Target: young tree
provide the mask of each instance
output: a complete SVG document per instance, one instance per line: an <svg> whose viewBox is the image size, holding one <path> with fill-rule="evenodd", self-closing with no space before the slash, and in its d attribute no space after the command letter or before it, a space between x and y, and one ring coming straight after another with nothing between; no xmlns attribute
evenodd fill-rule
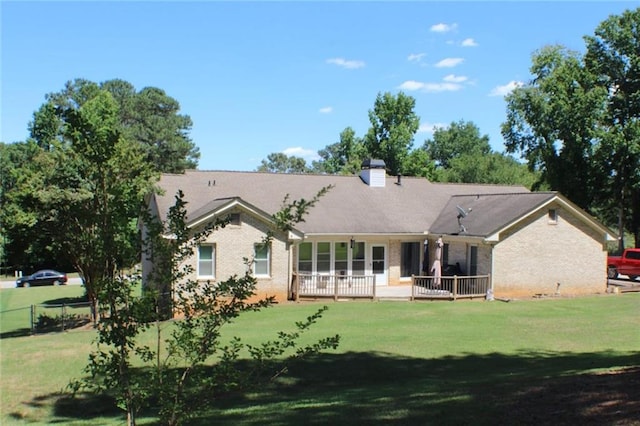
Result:
<svg viewBox="0 0 640 426"><path fill-rule="evenodd" d="M114 393L120 406L127 412L127 425L135 425L138 409L152 401L159 406L159 416L163 424L174 425L182 424L195 417L224 393L254 387L283 373L289 360L338 346L339 336L330 336L308 345L299 345L298 340L322 315L327 308L323 307L304 321L297 322L295 331L278 333L277 338L257 346L245 345L237 337L225 344L221 339L221 329L244 312L259 310L274 304L273 297L252 301L256 293L257 280L252 276L250 266L244 276L233 276L224 281L203 283L190 279L192 268L186 260L194 255L196 247L210 234L226 224L225 218L217 219L195 232L186 225L186 204L180 191L164 222L145 214L147 249L144 256L153 256L156 267L147 278L157 286L156 290L147 290L142 298L131 298L130 287L115 280L104 286L99 298L100 306L109 314L99 325L98 345L86 369L89 375L85 381L71 384L74 390L89 389ZM274 229L263 239L263 244L269 244L274 235L292 229L331 187L326 187L310 200L285 200L280 211L273 215ZM154 316L156 320L157 344L155 349L138 343L137 338ZM179 314L180 320L176 321L169 337L163 338L164 325L160 321L166 314L166 294L170 294L170 310ZM238 359L244 347L253 361L250 368L239 368ZM155 363L155 367L136 371L131 367L135 355L145 366ZM284 355L285 361L274 362ZM248 267L252 259L244 259Z"/></svg>
<svg viewBox="0 0 640 426"><path fill-rule="evenodd" d="M373 109L369 111L369 118L371 126L364 138L364 145L369 155L373 158L384 160L388 173L392 175L405 174L402 169L405 164L413 145L413 139L419 127L419 117L414 113L415 99L401 92L395 96L390 93L378 94Z"/></svg>
<svg viewBox="0 0 640 426"><path fill-rule="evenodd" d="M8 195L12 203L22 214L15 222L24 236L39 235L58 254L66 257L83 278L88 296L95 306L102 282L114 279L118 269L130 266L139 253L139 238L135 223L140 212L143 198L152 188L155 172L145 160L141 146L124 138L118 125L118 106L109 92L99 89L83 100L82 107L57 110L64 133L45 142L49 150L37 149L29 162L22 166L16 183Z"/></svg>

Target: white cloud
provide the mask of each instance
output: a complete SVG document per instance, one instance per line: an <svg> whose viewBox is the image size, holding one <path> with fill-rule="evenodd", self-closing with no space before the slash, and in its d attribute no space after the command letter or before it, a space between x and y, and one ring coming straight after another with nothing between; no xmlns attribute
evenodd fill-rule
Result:
<svg viewBox="0 0 640 426"><path fill-rule="evenodd" d="M323 107L319 109L319 112L323 114L328 114L332 112L333 112L333 108L330 106L326 106L328 107Z"/></svg>
<svg viewBox="0 0 640 426"><path fill-rule="evenodd" d="M457 28L457 24L453 24L437 23L439 24L432 25L430 29L430 31L434 32L443 33L449 32Z"/></svg>
<svg viewBox="0 0 640 426"><path fill-rule="evenodd" d="M425 55L426 57L426 53L419 53L415 54L410 54L407 59L411 62L420 62Z"/></svg>
<svg viewBox="0 0 640 426"><path fill-rule="evenodd" d="M492 89L489 96L505 96L515 89L524 85L524 83L519 81L511 81L505 85L499 86Z"/></svg>
<svg viewBox="0 0 640 426"><path fill-rule="evenodd" d="M448 91L457 91L463 88L461 84L449 82L433 83L410 80L402 83L399 88L403 90L414 91L421 91L431 93L443 92Z"/></svg>
<svg viewBox="0 0 640 426"><path fill-rule="evenodd" d="M462 63L465 60L462 58L446 58L442 60L435 64L435 67L442 68L449 68L454 67Z"/></svg>
<svg viewBox="0 0 640 426"><path fill-rule="evenodd" d="M455 83L460 83L464 82L468 80L468 77L464 76L459 76L452 74L450 74L446 76L442 79L446 82Z"/></svg>
<svg viewBox="0 0 640 426"><path fill-rule="evenodd" d="M427 122L425 123L421 123L419 127L417 132L420 133L427 133L432 134L438 129L442 129L447 127L447 124L441 123L431 123Z"/></svg>
<svg viewBox="0 0 640 426"><path fill-rule="evenodd" d="M405 90L414 91L423 89L425 85L425 83L412 80L410 80L403 82L399 87L400 89Z"/></svg>
<svg viewBox="0 0 640 426"><path fill-rule="evenodd" d="M292 156L301 157L307 160L317 160L318 158L317 151L309 149L305 149L301 147L290 147L283 150L282 153L288 156Z"/></svg>
<svg viewBox="0 0 640 426"><path fill-rule="evenodd" d="M461 46L466 47L474 47L478 46L478 43L472 38L466 38L461 42Z"/></svg>
<svg viewBox="0 0 640 426"><path fill-rule="evenodd" d="M327 63L332 64L348 69L354 69L361 68L365 66L365 62L364 61L354 60L347 60L343 58L331 58L326 61Z"/></svg>

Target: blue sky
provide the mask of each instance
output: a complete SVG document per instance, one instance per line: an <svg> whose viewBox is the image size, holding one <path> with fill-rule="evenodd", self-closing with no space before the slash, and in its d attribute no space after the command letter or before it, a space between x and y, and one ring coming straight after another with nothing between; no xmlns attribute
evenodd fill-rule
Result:
<svg viewBox="0 0 640 426"><path fill-rule="evenodd" d="M318 150L338 141L340 132L350 125L362 137L369 127L368 114L378 93L403 91L414 97L421 126L414 142L415 148L431 137L434 126L445 126L456 120L472 121L489 137L494 151L504 151L499 125L505 120L504 94L517 83L528 81L532 52L550 43L584 51L583 35L592 35L597 25L610 16L638 6L638 2L587 2L567 1L545 2L214 2L210 1L188 2L96 2L1 1L1 117L0 140L8 143L27 139L31 116L45 100L45 94L60 91L68 79L83 78L97 82L118 78L130 82L139 90L149 85L161 88L181 104L181 112L193 118L191 137L201 151L200 170L254 170L269 153L280 152L313 160Z"/></svg>

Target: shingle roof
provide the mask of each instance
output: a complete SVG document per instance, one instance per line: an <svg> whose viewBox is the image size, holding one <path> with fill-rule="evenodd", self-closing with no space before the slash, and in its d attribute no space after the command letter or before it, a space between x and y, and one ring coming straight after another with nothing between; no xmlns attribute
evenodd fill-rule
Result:
<svg viewBox="0 0 640 426"><path fill-rule="evenodd" d="M525 193L461 195L455 195L451 197L431 226L430 232L436 234L454 234L459 233L460 229L458 221L458 206L467 212L467 216L461 219L461 223L466 230L465 235L486 237L490 235L509 224L519 219L558 196L557 192L527 192Z"/></svg>
<svg viewBox="0 0 640 426"><path fill-rule="evenodd" d="M272 215L281 208L284 198L288 193L290 201L303 198L308 200L314 197L320 189L330 185L334 186L307 215L305 221L296 227L306 234L421 234L429 230L453 195L501 194L508 193L527 193L526 188L519 186L508 186L471 184L445 184L433 183L423 178L403 177L400 185L395 177L387 177L385 187L370 187L357 176L298 174L281 174L254 172L210 171L191 170L181 174L163 174L159 185L166 192L161 196L157 196L157 203L161 217L165 217L169 208L174 202L174 196L180 188L184 193L189 217L201 216L204 210L221 206L231 198L238 197Z"/></svg>

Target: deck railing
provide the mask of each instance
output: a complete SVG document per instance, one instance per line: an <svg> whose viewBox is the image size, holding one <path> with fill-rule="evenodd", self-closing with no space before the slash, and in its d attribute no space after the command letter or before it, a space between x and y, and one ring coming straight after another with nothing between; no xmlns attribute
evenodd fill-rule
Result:
<svg viewBox="0 0 640 426"><path fill-rule="evenodd" d="M301 297L332 297L335 301L339 298L370 298L372 299L376 297L375 284L375 276L371 275L326 275L295 273L293 277L292 287L293 299L297 301Z"/></svg>
<svg viewBox="0 0 640 426"><path fill-rule="evenodd" d="M486 297L491 287L490 275L464 276L455 276L443 276L438 278L433 276L412 276L412 299L446 299L455 300L459 298L463 298Z"/></svg>

